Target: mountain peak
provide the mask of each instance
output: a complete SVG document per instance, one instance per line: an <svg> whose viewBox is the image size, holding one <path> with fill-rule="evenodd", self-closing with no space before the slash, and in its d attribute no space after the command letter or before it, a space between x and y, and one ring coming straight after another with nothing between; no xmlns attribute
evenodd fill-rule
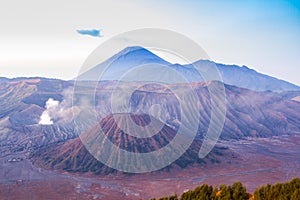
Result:
<svg viewBox="0 0 300 200"><path fill-rule="evenodd" d="M140 46L131 46L127 47L120 51L116 54L113 56L112 57L112 58L119 57L123 55L124 55L135 52L139 51L143 51L151 53L151 52L147 50L147 49Z"/></svg>
<svg viewBox="0 0 300 200"><path fill-rule="evenodd" d="M102 80L120 80L123 75L128 71L142 65L149 64L166 65L170 65L170 63L161 58L145 48L140 46L129 46L119 52L104 62L97 65L93 68L78 77L79 79L84 80L98 80L100 74L102 74L103 69L106 69L104 74L102 76Z"/></svg>
<svg viewBox="0 0 300 200"><path fill-rule="evenodd" d="M123 53L128 52L140 50L148 50L146 48L139 46L131 46L127 47L121 51L119 52L125 52Z"/></svg>
<svg viewBox="0 0 300 200"><path fill-rule="evenodd" d="M147 49L143 47L139 46L129 46L122 50L114 56L111 58L114 60L116 60L112 62L118 61L124 59L126 59L126 62L131 61L131 59L132 59L139 62L146 63L151 62L163 64L171 64L169 63L153 53ZM111 60L110 58L109 60Z"/></svg>
<svg viewBox="0 0 300 200"><path fill-rule="evenodd" d="M170 73L171 70L167 70L159 66L163 65L167 66L179 73L189 82L198 82L205 81L196 69L197 68L211 68L216 67L224 83L257 91L264 91L268 90L275 91L300 90L300 87L285 81L274 78L258 72L246 66L240 66L232 64L223 64L208 60L199 60L191 64L179 65L181 64L172 64L161 58L142 46L130 46L125 48L104 62L97 65L93 68L78 77L79 80L94 80L98 81L101 74L101 80L118 80L135 81L146 80L145 76L150 80L157 80L156 77L161 77L169 79L173 83L182 81L175 78L174 74ZM143 65L150 65L154 67L151 70ZM140 67L140 68L145 67L145 70L134 70ZM123 74L126 74L126 78L124 78ZM131 72L130 76L128 72Z"/></svg>

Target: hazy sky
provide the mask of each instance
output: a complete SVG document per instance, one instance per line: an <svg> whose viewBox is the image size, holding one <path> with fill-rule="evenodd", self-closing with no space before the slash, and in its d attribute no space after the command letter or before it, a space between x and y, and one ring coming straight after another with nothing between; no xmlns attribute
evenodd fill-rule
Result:
<svg viewBox="0 0 300 200"><path fill-rule="evenodd" d="M70 79L76 75L87 56L99 45L104 41L117 34L139 28L163 28L175 31L187 36L201 45L212 60L227 64L245 65L256 70L291 82L300 85L300 6L299 1L203 1L161 1L157 0L151 1L98 1L61 1L57 0L47 1L30 0L24 1L11 0L1 2L0 13L0 76L12 77L23 76L40 76ZM86 29L101 29L103 37L93 37L79 34L75 31Z"/></svg>

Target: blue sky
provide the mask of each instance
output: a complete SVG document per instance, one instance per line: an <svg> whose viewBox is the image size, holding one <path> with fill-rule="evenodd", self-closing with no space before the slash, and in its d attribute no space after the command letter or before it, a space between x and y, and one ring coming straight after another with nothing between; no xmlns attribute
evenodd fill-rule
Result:
<svg viewBox="0 0 300 200"><path fill-rule="evenodd" d="M256 70L291 82L300 85L300 62L298 56L300 49L300 1L192 1L167 0L163 1L131 1L127 0L117 1L100 1L92 0L84 2L66 0L62 2L57 0L49 2L42 2L35 0L23 2L13 0L2 3L0 10L0 24L1 28L0 37L0 63L1 71L0 76L14 77L19 76L42 76L69 79L74 77L89 54L100 44L117 34L139 28L151 27L169 29L183 34L197 42L207 53L212 60L227 64L245 65ZM94 29L101 29L105 37L86 37L77 33L76 30L91 30Z"/></svg>
<svg viewBox="0 0 300 200"><path fill-rule="evenodd" d="M202 45L212 59L219 62L228 63L235 63L241 65L246 65L259 71L271 75L288 80L295 83L300 84L300 63L298 57L300 50L300 3L290 1L214 1L209 3L201 1L192 1L183 5L178 1L173 5L178 13L186 14L182 21L189 19L183 27L184 31L190 27L190 33L195 40Z"/></svg>

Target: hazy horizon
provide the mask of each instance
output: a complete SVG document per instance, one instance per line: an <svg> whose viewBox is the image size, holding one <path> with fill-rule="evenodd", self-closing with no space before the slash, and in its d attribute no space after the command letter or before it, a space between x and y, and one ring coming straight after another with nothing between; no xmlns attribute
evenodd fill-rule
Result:
<svg viewBox="0 0 300 200"><path fill-rule="evenodd" d="M164 52L150 49L145 48L146 49L154 54L158 56L164 60L172 64L180 64L182 65L187 64L191 64L193 63L188 63L181 59L169 54L164 53ZM55 77L39 76L19 76L15 77L3 77L6 78L43 78L57 79L69 81L70 80L75 80L76 78L76 76L68 79L64 78ZM201 59L195 61L204 60L209 60L216 63L217 64L234 65L236 65L237 64L228 64L224 63L216 62L210 59ZM289 82L288 80L279 79L279 78L277 79ZM108 59L115 55L110 55L112 56L107 57L107 59ZM246 65L241 66L237 65L238 66L240 67L244 67ZM257 71L254 68L254 70L259 73L261 72ZM267 74L266 74L264 75L269 75ZM278 78L276 77L275 77L273 78ZM143 48L145 47L141 47ZM194 60L193 62L195 62ZM247 65L246 67L248 67ZM250 69L252 69L251 67ZM2 77L1 75L0 77ZM293 82L292 84L294 84ZM295 85L297 85L296 83Z"/></svg>
<svg viewBox="0 0 300 200"><path fill-rule="evenodd" d="M34 0L24 2L11 1L3 3L0 9L1 23L1 34L0 58L1 76L10 78L15 77L32 77L36 76L68 80L75 77L84 61L93 50L101 44L114 36L127 31L142 28L159 28L171 30L182 34L197 42L207 53L214 62L225 64L235 64L240 66L244 65L261 73L299 85L300 63L297 52L300 52L300 4L296 1L245 1L241 2L231 1L212 1L208 2L200 1L188 1L184 2L176 1L116 1L112 2L102 1L91 1L84 3L69 1L62 2L58 1L44 3ZM79 31L87 31L89 30L97 31L95 37L79 34Z"/></svg>

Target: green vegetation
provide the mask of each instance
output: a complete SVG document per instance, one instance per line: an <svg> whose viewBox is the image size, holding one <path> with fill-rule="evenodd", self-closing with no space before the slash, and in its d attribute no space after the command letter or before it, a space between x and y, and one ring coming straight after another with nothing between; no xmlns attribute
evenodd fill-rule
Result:
<svg viewBox="0 0 300 200"><path fill-rule="evenodd" d="M270 185L262 186L254 192L254 199L257 200L273 200L277 199L284 200L300 200L300 180L299 178L295 178L290 181L291 182L283 183L277 183L274 185Z"/></svg>
<svg viewBox="0 0 300 200"><path fill-rule="evenodd" d="M246 187L243 186L241 182L234 183L230 186L224 185L220 185L219 187L215 187L205 184L199 186L192 190L185 192L179 197L176 194L172 196L159 198L158 200L300 200L300 178L293 178L290 182L282 183L277 183L273 185L269 184L265 186L262 186L255 191L253 195L246 192ZM154 197L152 200L156 200Z"/></svg>

